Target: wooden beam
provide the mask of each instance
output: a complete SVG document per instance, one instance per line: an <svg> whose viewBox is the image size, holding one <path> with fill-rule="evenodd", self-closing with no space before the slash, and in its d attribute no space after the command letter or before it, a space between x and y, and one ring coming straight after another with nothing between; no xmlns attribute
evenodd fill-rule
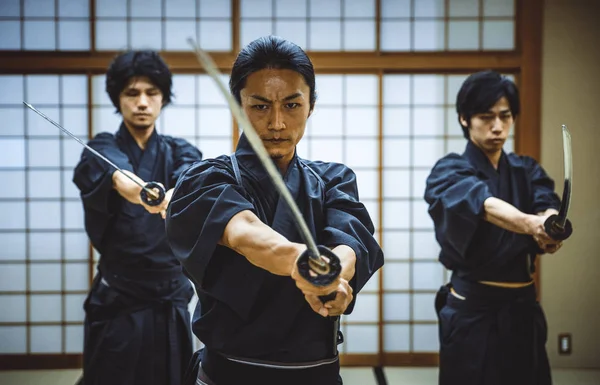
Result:
<svg viewBox="0 0 600 385"><path fill-rule="evenodd" d="M521 55L513 52L409 52L393 53L357 52L308 52L317 71L335 71L339 73L366 72L377 72L382 70L386 72L429 73L470 72L485 69L494 69L505 72L516 72L521 64ZM2 51L0 55L0 73L17 73L21 74L42 73L104 73L111 61L119 52L113 51L89 52L26 51ZM161 54L174 73L197 73L203 71L192 52L162 52ZM213 52L211 56L221 71L229 72L236 57L232 52Z"/></svg>
<svg viewBox="0 0 600 385"><path fill-rule="evenodd" d="M439 363L439 355L436 353L394 353L384 352L380 354L340 354L340 362L341 366L349 367L356 366L405 366L428 367L436 367ZM383 362L379 362L381 358Z"/></svg>
<svg viewBox="0 0 600 385"><path fill-rule="evenodd" d="M22 355L0 355L0 371L9 370L47 369L78 369L82 368L83 360L82 354L24 354Z"/></svg>

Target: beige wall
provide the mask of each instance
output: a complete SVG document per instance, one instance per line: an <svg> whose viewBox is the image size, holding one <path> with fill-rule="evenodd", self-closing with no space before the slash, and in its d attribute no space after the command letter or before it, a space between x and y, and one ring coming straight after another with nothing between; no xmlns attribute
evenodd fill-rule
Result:
<svg viewBox="0 0 600 385"><path fill-rule="evenodd" d="M574 155L574 182L570 217L574 225L574 234L557 254L543 256L541 268L542 304L545 310L549 328L547 347L553 367L589 367L600 368L600 165L598 154L600 142L600 26L596 26L600 12L600 0L545 0L542 67L542 109L541 160L544 167L557 180L557 191L562 192L562 148L560 130L561 124L567 124L572 134ZM558 334L564 332L573 333L573 353L567 356L558 356Z"/></svg>

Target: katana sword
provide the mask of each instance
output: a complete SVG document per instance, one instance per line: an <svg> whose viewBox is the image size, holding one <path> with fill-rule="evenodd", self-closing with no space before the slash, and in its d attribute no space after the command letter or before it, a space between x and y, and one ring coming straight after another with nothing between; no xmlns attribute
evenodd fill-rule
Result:
<svg viewBox="0 0 600 385"><path fill-rule="evenodd" d="M558 214L552 215L546 219L544 226L546 233L555 240L561 241L569 238L572 233L572 225L567 217L571 201L572 185L572 176L573 172L572 167L572 156L571 135L566 125L562 125L563 152L564 164L564 186L561 204Z"/></svg>
<svg viewBox="0 0 600 385"><path fill-rule="evenodd" d="M26 106L59 129L81 144L93 154L107 163L142 188L140 195L145 204L152 206L157 206L164 200L165 194L164 186L156 182L149 182L143 185L126 173L104 156L94 149L89 146L76 136L28 103L24 101L23 102ZM157 188L158 192L152 190Z"/></svg>
<svg viewBox="0 0 600 385"><path fill-rule="evenodd" d="M220 73L211 57L198 46L193 39L188 38L188 42L194 50L198 60L207 73L215 82L228 103L233 116L245 134L248 140L267 172L281 196L287 204L292 213L295 224L308 249L297 259L298 272L308 281L317 286L327 286L336 279L341 271L340 259L331 250L323 246L317 246L304 219L282 177L280 173L276 168L261 140L242 108L230 93L220 78ZM335 298L335 292L320 298L324 302ZM329 261L325 261L322 256L328 257Z"/></svg>

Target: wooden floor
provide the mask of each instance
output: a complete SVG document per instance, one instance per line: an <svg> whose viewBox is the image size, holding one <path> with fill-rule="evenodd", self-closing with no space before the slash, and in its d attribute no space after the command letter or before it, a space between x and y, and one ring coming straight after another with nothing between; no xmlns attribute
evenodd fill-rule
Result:
<svg viewBox="0 0 600 385"><path fill-rule="evenodd" d="M0 371L0 385L74 385L82 372L78 370L40 370L38 371ZM385 368L385 373L388 385L437 385L437 368ZM553 385L600 385L600 370L589 370L555 369L553 373ZM342 368L342 375L344 379L344 385L377 385L373 372L371 368Z"/></svg>

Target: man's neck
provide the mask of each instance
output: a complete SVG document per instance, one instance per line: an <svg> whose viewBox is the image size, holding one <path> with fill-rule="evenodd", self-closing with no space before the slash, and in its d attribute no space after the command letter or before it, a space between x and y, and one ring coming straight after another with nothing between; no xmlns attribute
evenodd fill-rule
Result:
<svg viewBox="0 0 600 385"><path fill-rule="evenodd" d="M487 157L494 168L494 169L498 169L499 160L501 156L502 151L501 150L492 153L484 152Z"/></svg>
<svg viewBox="0 0 600 385"><path fill-rule="evenodd" d="M126 128L137 144L142 150L145 150L148 141L152 134L154 130L155 124L145 129L136 129L132 127L125 123Z"/></svg>

